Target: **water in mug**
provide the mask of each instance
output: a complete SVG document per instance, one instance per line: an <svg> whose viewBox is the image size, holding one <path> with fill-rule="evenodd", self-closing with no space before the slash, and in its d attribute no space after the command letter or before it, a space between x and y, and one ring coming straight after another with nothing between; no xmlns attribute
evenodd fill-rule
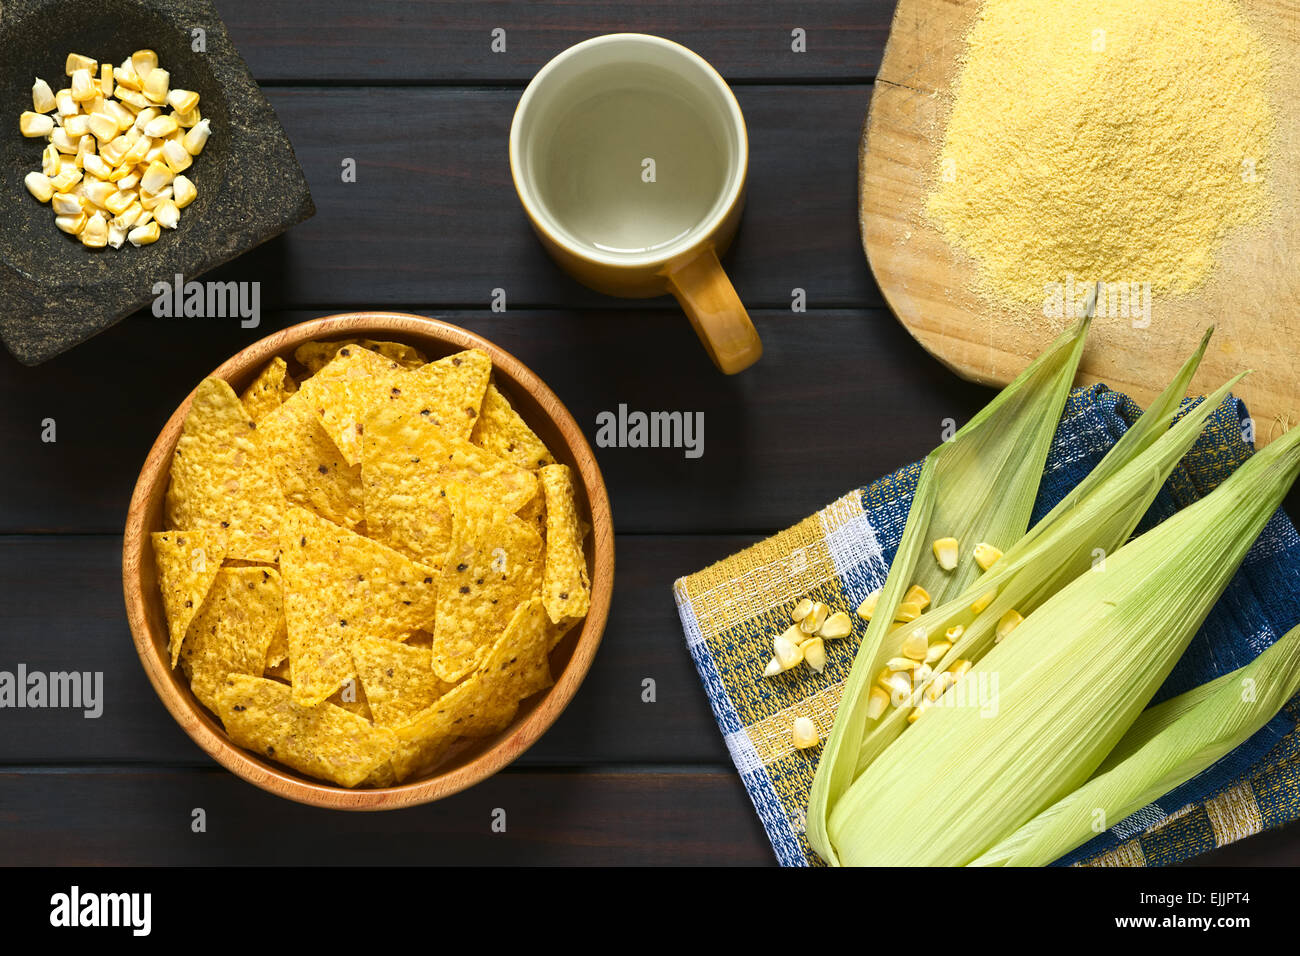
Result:
<svg viewBox="0 0 1300 956"><path fill-rule="evenodd" d="M723 193L729 157L717 123L710 124L695 104L676 92L643 84L606 89L577 102L558 119L543 153L542 191L553 217L579 242L609 253L643 253L662 249L680 239L707 218Z"/></svg>

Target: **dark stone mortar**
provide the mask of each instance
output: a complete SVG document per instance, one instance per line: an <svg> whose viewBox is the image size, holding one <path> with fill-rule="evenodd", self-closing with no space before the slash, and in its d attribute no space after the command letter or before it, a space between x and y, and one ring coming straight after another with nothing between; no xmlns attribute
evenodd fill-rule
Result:
<svg viewBox="0 0 1300 956"><path fill-rule="evenodd" d="M315 214L305 177L282 126L231 42L215 9L205 0L0 0L0 243L0 340L22 364L36 365L94 336L154 300L153 285L181 274L188 280L228 261ZM20 112L31 108L31 84L40 75L56 90L68 84L63 70L67 53L76 52L117 64L139 48L155 49L174 86L198 91L203 117L211 120L212 136L186 175L195 182L199 197L183 212L180 224L149 247L91 250L55 228L50 205L37 202L23 186L26 173L40 168L44 139L24 139L17 129ZM206 30L206 53L191 51L191 28Z"/></svg>

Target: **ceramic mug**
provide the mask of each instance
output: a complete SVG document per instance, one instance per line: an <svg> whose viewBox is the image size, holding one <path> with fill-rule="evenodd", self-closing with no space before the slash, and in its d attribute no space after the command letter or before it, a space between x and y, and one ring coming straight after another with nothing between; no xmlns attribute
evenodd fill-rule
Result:
<svg viewBox="0 0 1300 956"><path fill-rule="evenodd" d="M650 35L621 33L595 37L564 50L541 69L524 92L513 118L509 148L512 177L525 211L548 253L572 276L597 291L621 297L648 297L670 292L679 300L715 365L729 375L755 363L763 352L758 334L718 259L732 241L742 212L748 162L748 144L743 116L729 86L705 60L677 43Z"/></svg>

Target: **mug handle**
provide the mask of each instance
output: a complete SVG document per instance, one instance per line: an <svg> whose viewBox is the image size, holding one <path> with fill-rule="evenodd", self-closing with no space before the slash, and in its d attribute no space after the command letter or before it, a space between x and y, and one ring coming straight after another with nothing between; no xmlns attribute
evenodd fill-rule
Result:
<svg viewBox="0 0 1300 956"><path fill-rule="evenodd" d="M762 356L762 343L749 315L722 267L712 245L708 245L689 261L668 271L666 276L671 292L682 306L714 364L725 374L735 374L754 364Z"/></svg>

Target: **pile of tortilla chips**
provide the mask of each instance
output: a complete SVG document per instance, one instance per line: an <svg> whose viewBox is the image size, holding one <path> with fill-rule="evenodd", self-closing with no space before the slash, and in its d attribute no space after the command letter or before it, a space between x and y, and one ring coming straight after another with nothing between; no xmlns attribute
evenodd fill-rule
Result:
<svg viewBox="0 0 1300 956"><path fill-rule="evenodd" d="M510 724L521 701L552 685L548 653L589 608L590 585L572 479L493 382L491 360L479 350L465 351L431 362L410 345L348 340L306 343L289 362L276 357L240 397L225 381L210 377L199 386L173 455L163 530L152 537L170 637L171 663L182 667L198 700L219 716L235 743L301 772L345 786L388 786L432 769L459 739L494 735Z"/></svg>

